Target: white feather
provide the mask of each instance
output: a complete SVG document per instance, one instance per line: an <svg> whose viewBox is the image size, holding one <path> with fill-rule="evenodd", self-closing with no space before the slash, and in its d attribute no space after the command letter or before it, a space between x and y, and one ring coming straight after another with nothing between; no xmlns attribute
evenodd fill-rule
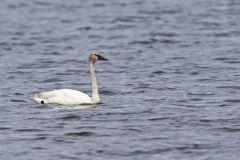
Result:
<svg viewBox="0 0 240 160"><path fill-rule="evenodd" d="M74 90L68 89L61 89L52 91L44 92L37 94L34 96L34 100L35 100L39 103L46 103L46 104L50 103L66 105L71 105L86 104L90 104L92 103L91 98L86 94L82 92Z"/></svg>

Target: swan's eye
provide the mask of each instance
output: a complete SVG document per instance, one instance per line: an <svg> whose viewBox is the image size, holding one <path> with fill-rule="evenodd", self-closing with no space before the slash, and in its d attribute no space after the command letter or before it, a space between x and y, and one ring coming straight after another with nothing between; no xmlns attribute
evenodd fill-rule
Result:
<svg viewBox="0 0 240 160"><path fill-rule="evenodd" d="M97 59L98 61L98 57L97 54L93 54L96 56L94 57L96 61Z"/></svg>

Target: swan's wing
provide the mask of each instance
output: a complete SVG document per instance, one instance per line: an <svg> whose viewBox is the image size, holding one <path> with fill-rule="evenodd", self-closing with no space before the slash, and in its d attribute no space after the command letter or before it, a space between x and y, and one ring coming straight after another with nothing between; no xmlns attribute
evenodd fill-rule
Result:
<svg viewBox="0 0 240 160"><path fill-rule="evenodd" d="M91 103L91 98L86 94L82 92L74 90L68 89L59 89L61 90L56 90L45 92L40 93L35 95L34 100L35 100L39 103L51 103L67 105L87 104L89 104Z"/></svg>

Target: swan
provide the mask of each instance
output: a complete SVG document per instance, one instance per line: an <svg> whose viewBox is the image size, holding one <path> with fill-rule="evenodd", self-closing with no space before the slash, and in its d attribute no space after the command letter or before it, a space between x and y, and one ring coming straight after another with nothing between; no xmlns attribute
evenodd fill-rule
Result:
<svg viewBox="0 0 240 160"><path fill-rule="evenodd" d="M33 99L38 103L43 104L52 104L67 105L71 105L90 104L96 104L100 103L100 99L98 91L97 82L95 74L94 66L95 62L100 61L98 60L107 61L109 60L105 58L95 52L91 52L88 58L89 67L90 71L90 76L92 84L92 97L91 97L84 93L76 90L68 89L61 89L50 91L39 93L35 95Z"/></svg>

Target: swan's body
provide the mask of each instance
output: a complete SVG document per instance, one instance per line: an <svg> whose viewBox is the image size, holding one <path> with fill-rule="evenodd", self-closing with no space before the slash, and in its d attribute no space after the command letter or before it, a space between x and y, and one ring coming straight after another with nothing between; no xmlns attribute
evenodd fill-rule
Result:
<svg viewBox="0 0 240 160"><path fill-rule="evenodd" d="M82 92L76 90L66 89L58 89L60 90L55 90L51 91L43 92L35 95L34 99L39 103L49 103L56 104L69 105L86 104L92 104L91 97L90 97L86 94Z"/></svg>
<svg viewBox="0 0 240 160"><path fill-rule="evenodd" d="M62 89L44 92L37 94L34 96L34 100L39 103L44 104L53 104L70 105L89 104L96 104L100 102L100 98L99 96L96 78L94 68L94 63L99 60L108 60L97 54L93 53L89 55L89 65L91 78L92 84L92 97L90 97L86 94L82 92L76 90L66 89Z"/></svg>

